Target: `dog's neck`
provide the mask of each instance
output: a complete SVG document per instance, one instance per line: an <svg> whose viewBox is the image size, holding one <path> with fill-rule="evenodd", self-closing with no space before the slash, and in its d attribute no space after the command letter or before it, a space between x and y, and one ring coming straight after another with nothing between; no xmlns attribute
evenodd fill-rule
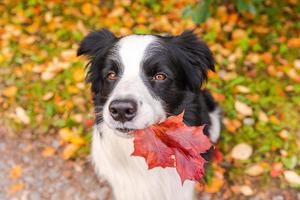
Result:
<svg viewBox="0 0 300 200"><path fill-rule="evenodd" d="M194 184L187 180L182 187L179 176L174 168L156 168L149 170L143 157L130 156L134 149L133 148L133 138L124 138L117 135L115 130L111 129L104 124L101 124L95 128L93 138L92 153L93 161L99 174L107 179L110 183L114 191L114 194L117 200L138 199L148 200L159 199L170 199L174 200L185 199L192 199L193 190ZM178 198L173 194L179 194Z"/></svg>

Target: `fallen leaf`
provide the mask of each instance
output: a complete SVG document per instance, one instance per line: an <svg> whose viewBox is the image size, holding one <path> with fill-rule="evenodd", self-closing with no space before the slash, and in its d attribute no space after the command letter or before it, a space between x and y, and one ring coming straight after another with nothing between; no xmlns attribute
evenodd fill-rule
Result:
<svg viewBox="0 0 300 200"><path fill-rule="evenodd" d="M52 92L47 92L43 97L42 99L45 101L47 101L51 99L54 95L54 93Z"/></svg>
<svg viewBox="0 0 300 200"><path fill-rule="evenodd" d="M245 170L245 173L250 176L257 176L261 175L264 171L264 168L261 166L257 164L253 165L249 167Z"/></svg>
<svg viewBox="0 0 300 200"><path fill-rule="evenodd" d="M93 12L93 6L89 3L84 3L81 9L84 14L88 16L92 16Z"/></svg>
<svg viewBox="0 0 300 200"><path fill-rule="evenodd" d="M283 170L283 164L279 162L275 163L274 162L271 166L270 175L271 177L275 178L282 174Z"/></svg>
<svg viewBox="0 0 300 200"><path fill-rule="evenodd" d="M71 136L70 142L77 145L81 146L85 144L85 141L82 137L78 136L73 136L72 138Z"/></svg>
<svg viewBox="0 0 300 200"><path fill-rule="evenodd" d="M223 121L223 123L228 131L232 133L235 133L237 129L241 127L242 124L241 123L238 119L232 119L224 118Z"/></svg>
<svg viewBox="0 0 300 200"><path fill-rule="evenodd" d="M205 192L210 193L215 193L220 191L224 184L224 179L219 177L213 177L211 181L211 184L205 184L204 189Z"/></svg>
<svg viewBox="0 0 300 200"><path fill-rule="evenodd" d="M300 46L300 38L290 38L287 42L287 46L290 48L299 48Z"/></svg>
<svg viewBox="0 0 300 200"><path fill-rule="evenodd" d="M248 126L252 126L255 122L255 120L253 118L247 117L243 119L243 124Z"/></svg>
<svg viewBox="0 0 300 200"><path fill-rule="evenodd" d="M284 171L284 177L287 182L293 186L300 186L300 175L295 172L296 171L286 170L288 171Z"/></svg>
<svg viewBox="0 0 300 200"><path fill-rule="evenodd" d="M255 64L259 62L260 61L260 57L259 54L255 53L249 53L248 55L247 53L246 60L249 62Z"/></svg>
<svg viewBox="0 0 300 200"><path fill-rule="evenodd" d="M14 184L9 187L7 191L7 194L12 195L24 189L25 186L24 183L16 183L18 184Z"/></svg>
<svg viewBox="0 0 300 200"><path fill-rule="evenodd" d="M195 189L197 193L202 192L204 188L204 184L199 182L198 181L195 185Z"/></svg>
<svg viewBox="0 0 300 200"><path fill-rule="evenodd" d="M249 116L253 114L253 111L251 107L244 103L239 101L236 101L235 104L235 109L241 114L245 116Z"/></svg>
<svg viewBox="0 0 300 200"><path fill-rule="evenodd" d="M272 54L270 52L266 52L262 54L262 59L265 64L271 64L272 62Z"/></svg>
<svg viewBox="0 0 300 200"><path fill-rule="evenodd" d="M246 185L235 185L231 187L231 190L235 193L240 193L244 195L245 196L250 196L254 194L254 193L250 186Z"/></svg>
<svg viewBox="0 0 300 200"><path fill-rule="evenodd" d="M89 120L85 120L84 123L87 128L91 128L94 124L94 120L92 119L87 119Z"/></svg>
<svg viewBox="0 0 300 200"><path fill-rule="evenodd" d="M64 149L62 154L62 158L65 160L67 160L74 156L77 151L79 150L80 146L72 143L68 144Z"/></svg>
<svg viewBox="0 0 300 200"><path fill-rule="evenodd" d="M250 89L247 87L242 85L238 85L235 87L235 91L239 93L243 93L246 94L250 92Z"/></svg>
<svg viewBox="0 0 300 200"><path fill-rule="evenodd" d="M84 68L78 68L74 70L73 74L73 78L76 82L80 82L84 80L85 78Z"/></svg>
<svg viewBox="0 0 300 200"><path fill-rule="evenodd" d="M65 61L73 61L71 60L76 58L76 51L74 50L66 50L62 52L61 55L62 59Z"/></svg>
<svg viewBox="0 0 300 200"><path fill-rule="evenodd" d="M56 150L52 147L48 147L44 148L44 150L42 152L42 156L45 157L49 157L53 156Z"/></svg>
<svg viewBox="0 0 300 200"><path fill-rule="evenodd" d="M231 157L237 160L245 160L249 159L249 158L252 154L253 150L251 146L245 143L241 143L237 145L232 149L231 153Z"/></svg>
<svg viewBox="0 0 300 200"><path fill-rule="evenodd" d="M43 80L47 81L52 79L55 75L55 73L50 71L46 71L42 73L42 78L41 76L42 80Z"/></svg>
<svg viewBox="0 0 300 200"><path fill-rule="evenodd" d="M300 71L300 59L296 59L295 61L294 59L294 67L295 69L299 69Z"/></svg>
<svg viewBox="0 0 300 200"><path fill-rule="evenodd" d="M74 131L73 133L69 128L63 128L59 130L59 134L62 140L66 141L70 141L70 138L74 135Z"/></svg>
<svg viewBox="0 0 300 200"><path fill-rule="evenodd" d="M300 82L300 74L294 69L290 69L287 73L287 74L292 80L296 82Z"/></svg>
<svg viewBox="0 0 300 200"><path fill-rule="evenodd" d="M287 130L283 129L284 130L281 130L278 134L279 137L285 140L287 140L289 136L289 132Z"/></svg>
<svg viewBox="0 0 300 200"><path fill-rule="evenodd" d="M243 195L248 196L250 196L254 194L254 193L250 186L244 185L242 186L240 186L240 191Z"/></svg>
<svg viewBox="0 0 300 200"><path fill-rule="evenodd" d="M18 119L19 120L23 123L25 124L29 124L30 123L30 119L27 114L25 110L21 107L17 107L16 110L16 115Z"/></svg>
<svg viewBox="0 0 300 200"><path fill-rule="evenodd" d="M197 181L199 181L204 174L204 165L207 161L199 154L206 152L211 146L209 139L203 133L203 126L186 126L183 122L183 113L177 116L171 116L161 123L153 125L143 130L138 130L134 132L134 151L131 155L144 157L150 170L155 167L175 167L181 179L182 183L187 179Z"/></svg>
<svg viewBox="0 0 300 200"><path fill-rule="evenodd" d="M13 167L10 172L10 178L15 179L17 179L21 177L22 175L22 171L23 173L22 167L19 165L17 165Z"/></svg>
<svg viewBox="0 0 300 200"><path fill-rule="evenodd" d="M213 92L212 94L215 100L219 102L222 101L226 100L225 99L225 95L220 93L217 93Z"/></svg>
<svg viewBox="0 0 300 200"><path fill-rule="evenodd" d="M245 38L247 35L246 31L242 29L235 29L232 34L232 39L235 40L239 40Z"/></svg>
<svg viewBox="0 0 300 200"><path fill-rule="evenodd" d="M270 120L269 119L267 115L267 114L262 111L260 111L258 115L259 122L260 121L266 123Z"/></svg>
<svg viewBox="0 0 300 200"><path fill-rule="evenodd" d="M288 85L285 87L285 91L288 92L293 92L294 90L294 86L292 85Z"/></svg>
<svg viewBox="0 0 300 200"><path fill-rule="evenodd" d="M11 86L6 88L3 90L3 95L7 97L15 97L17 92L17 87L15 86Z"/></svg>
<svg viewBox="0 0 300 200"><path fill-rule="evenodd" d="M248 97L246 98L252 101L253 102L258 102L260 98L260 96L256 94L252 94L254 95L249 95L245 96Z"/></svg>
<svg viewBox="0 0 300 200"><path fill-rule="evenodd" d="M72 143L80 146L85 144L85 140L76 132L71 130L68 128L62 128L61 130L60 128L59 134L62 140L66 142L70 142Z"/></svg>
<svg viewBox="0 0 300 200"><path fill-rule="evenodd" d="M278 119L279 118L274 115L271 115L270 118L269 118L271 123L276 124L280 124L280 120Z"/></svg>

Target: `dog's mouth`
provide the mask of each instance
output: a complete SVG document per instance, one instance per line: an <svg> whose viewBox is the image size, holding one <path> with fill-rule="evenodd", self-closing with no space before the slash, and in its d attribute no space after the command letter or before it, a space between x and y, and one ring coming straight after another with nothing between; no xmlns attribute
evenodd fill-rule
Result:
<svg viewBox="0 0 300 200"><path fill-rule="evenodd" d="M117 130L123 133L132 134L132 132L136 129L126 128L117 128Z"/></svg>
<svg viewBox="0 0 300 200"><path fill-rule="evenodd" d="M133 131L136 129L124 128L116 128L117 131L116 134L122 137L127 138L132 138L133 136Z"/></svg>

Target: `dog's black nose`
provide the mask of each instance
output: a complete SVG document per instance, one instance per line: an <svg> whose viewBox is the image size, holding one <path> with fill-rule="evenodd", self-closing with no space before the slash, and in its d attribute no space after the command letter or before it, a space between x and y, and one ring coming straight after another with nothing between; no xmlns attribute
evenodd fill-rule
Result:
<svg viewBox="0 0 300 200"><path fill-rule="evenodd" d="M124 122L132 120L135 116L137 111L137 104L135 101L127 99L122 99L124 100L115 100L110 103L109 108L110 114L114 120L119 121L124 123Z"/></svg>

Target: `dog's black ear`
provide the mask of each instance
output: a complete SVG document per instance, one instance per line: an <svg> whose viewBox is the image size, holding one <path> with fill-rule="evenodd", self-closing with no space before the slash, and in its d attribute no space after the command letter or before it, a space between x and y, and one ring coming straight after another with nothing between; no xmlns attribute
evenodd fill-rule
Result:
<svg viewBox="0 0 300 200"><path fill-rule="evenodd" d="M178 58L182 66L187 78L188 87L193 91L197 91L200 87L203 82L207 80L207 71L210 70L215 71L214 62L212 53L208 47L203 41L199 40L195 34L191 31L184 31L181 35L173 37L172 40L173 44L179 49L181 58Z"/></svg>
<svg viewBox="0 0 300 200"><path fill-rule="evenodd" d="M81 41L80 46L77 52L78 57L79 56L82 55L86 55L90 57L93 57L97 55L106 53L106 52L117 39L117 37L111 32L107 29L103 28L103 29L98 30L90 33Z"/></svg>
<svg viewBox="0 0 300 200"><path fill-rule="evenodd" d="M107 29L102 29L100 30L91 32L81 41L77 54L78 56L83 55L84 55L88 56L90 60L86 67L88 68L87 77L86 76L86 81L91 83L92 85L91 89L94 94L98 93L100 89L101 83L101 70L104 66L105 57L109 51L118 39L116 36Z"/></svg>

